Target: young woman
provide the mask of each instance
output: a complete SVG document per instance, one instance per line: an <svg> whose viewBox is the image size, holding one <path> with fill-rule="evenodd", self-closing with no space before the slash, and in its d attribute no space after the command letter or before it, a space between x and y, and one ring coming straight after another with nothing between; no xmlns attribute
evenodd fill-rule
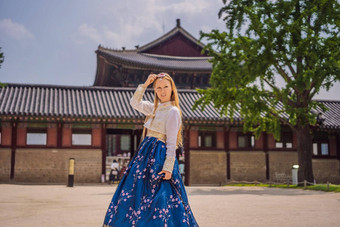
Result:
<svg viewBox="0 0 340 227"><path fill-rule="evenodd" d="M182 142L181 130L182 126L181 115L177 90L173 79L166 73L150 74L144 84L139 85L130 101L132 107L147 116L143 129L147 131L146 136L140 145L136 154L129 163L124 175L117 188L107 211L104 222L103 227L111 226L128 227L134 226L139 227L146 227L150 226L159 227L163 226L170 227L194 227L198 226L190 208L183 182L182 181L175 154L176 147L181 146ZM154 103L142 100L145 90L152 82L155 92Z"/></svg>

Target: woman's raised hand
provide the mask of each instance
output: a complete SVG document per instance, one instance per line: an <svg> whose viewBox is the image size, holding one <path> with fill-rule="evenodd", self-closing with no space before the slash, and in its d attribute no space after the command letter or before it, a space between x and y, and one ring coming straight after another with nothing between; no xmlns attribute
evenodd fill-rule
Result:
<svg viewBox="0 0 340 227"><path fill-rule="evenodd" d="M144 84L145 87L147 87L154 82L157 77L157 74L149 74L148 78L147 79Z"/></svg>

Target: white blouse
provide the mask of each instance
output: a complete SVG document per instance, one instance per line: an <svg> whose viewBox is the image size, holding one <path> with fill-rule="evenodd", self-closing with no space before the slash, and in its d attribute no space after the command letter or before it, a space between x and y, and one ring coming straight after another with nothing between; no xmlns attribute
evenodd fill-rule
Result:
<svg viewBox="0 0 340 227"><path fill-rule="evenodd" d="M176 152L177 134L181 124L180 110L177 107L172 105L171 101L163 103L159 103L153 117L154 104L148 101L143 101L142 98L146 89L143 85L139 85L130 101L130 105L135 109L147 116L151 116L147 122L145 122L144 127L153 131L166 135L166 145L167 149L166 154L166 158L162 169L171 172L173 171L173 166L175 161L176 155L175 150Z"/></svg>

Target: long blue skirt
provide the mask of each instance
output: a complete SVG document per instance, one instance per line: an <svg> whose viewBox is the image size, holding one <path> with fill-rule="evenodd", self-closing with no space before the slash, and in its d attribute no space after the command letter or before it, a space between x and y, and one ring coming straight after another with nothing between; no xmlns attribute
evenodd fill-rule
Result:
<svg viewBox="0 0 340 227"><path fill-rule="evenodd" d="M103 226L128 227L159 227L163 226L170 227L194 227L198 226L190 208L185 190L178 167L177 159L175 162L171 180L163 180L161 175L157 175L162 169L166 154L166 145L161 141L153 137L146 137L139 146L137 153L130 162L114 194L106 214Z"/></svg>

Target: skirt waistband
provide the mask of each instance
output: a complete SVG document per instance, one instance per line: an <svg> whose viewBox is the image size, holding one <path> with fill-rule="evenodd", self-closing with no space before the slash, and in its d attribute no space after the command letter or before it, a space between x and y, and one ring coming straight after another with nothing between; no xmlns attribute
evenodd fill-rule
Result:
<svg viewBox="0 0 340 227"><path fill-rule="evenodd" d="M166 141L166 135L155 131L151 130L148 129L147 131L147 135L145 136L154 137L161 141L165 143Z"/></svg>

